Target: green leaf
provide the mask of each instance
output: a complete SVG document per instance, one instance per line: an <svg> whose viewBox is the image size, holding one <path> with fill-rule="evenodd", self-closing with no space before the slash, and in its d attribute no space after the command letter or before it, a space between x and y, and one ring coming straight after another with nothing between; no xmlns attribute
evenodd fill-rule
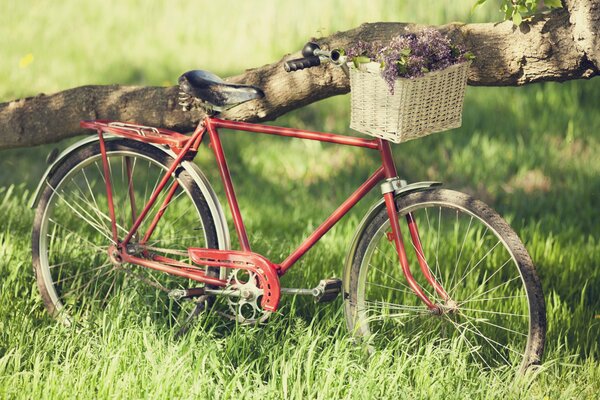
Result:
<svg viewBox="0 0 600 400"><path fill-rule="evenodd" d="M406 56L406 57L410 55L411 53L411 49L409 48L405 48L407 49L402 49L400 52L400 53L402 56Z"/></svg>
<svg viewBox="0 0 600 400"><path fill-rule="evenodd" d="M368 57L364 56L357 56L355 57L354 57L352 61L353 61L355 67L358 68L360 64L368 63L372 60Z"/></svg>
<svg viewBox="0 0 600 400"><path fill-rule="evenodd" d="M547 7L554 8L562 8L562 4L560 0L545 0L544 3Z"/></svg>
<svg viewBox="0 0 600 400"><path fill-rule="evenodd" d="M455 58L459 56L460 54L460 50L457 46L453 45L450 46L451 53L451 57Z"/></svg>
<svg viewBox="0 0 600 400"><path fill-rule="evenodd" d="M486 0L477 0L475 4L473 5L471 9L471 13L473 13L476 8L486 2Z"/></svg>
<svg viewBox="0 0 600 400"><path fill-rule="evenodd" d="M517 11L513 14L513 18L512 18L514 25L518 26L521 24L522 20L521 14Z"/></svg>
<svg viewBox="0 0 600 400"><path fill-rule="evenodd" d="M397 63L397 68L399 75L403 75L407 73L408 71L407 66L404 64Z"/></svg>

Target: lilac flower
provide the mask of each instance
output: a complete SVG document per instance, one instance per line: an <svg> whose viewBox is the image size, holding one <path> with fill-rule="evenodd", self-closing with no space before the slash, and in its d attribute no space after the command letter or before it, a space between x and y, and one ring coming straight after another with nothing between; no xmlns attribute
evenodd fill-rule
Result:
<svg viewBox="0 0 600 400"><path fill-rule="evenodd" d="M373 60L381 47L380 43L374 42L366 42L359 40L350 46L346 51L346 55L351 59L357 57L361 57L361 56L370 58Z"/></svg>
<svg viewBox="0 0 600 400"><path fill-rule="evenodd" d="M473 57L462 46L453 44L450 39L434 29L426 29L416 34L400 35L392 38L386 46L379 43L359 41L349 47L346 53L348 57L356 63L372 61L379 62L382 66L381 75L387 83L392 94L395 80L399 77L412 78L423 76L427 72L444 69L454 64L466 61Z"/></svg>

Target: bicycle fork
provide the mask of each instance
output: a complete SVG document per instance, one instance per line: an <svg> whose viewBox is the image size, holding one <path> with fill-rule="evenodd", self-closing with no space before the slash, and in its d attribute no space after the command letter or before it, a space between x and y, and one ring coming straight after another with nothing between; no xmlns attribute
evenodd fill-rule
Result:
<svg viewBox="0 0 600 400"><path fill-rule="evenodd" d="M400 182L392 156L389 142L383 140L379 140L380 153L382 158L386 181L382 186L382 193L384 197L387 212L390 223L394 245L399 258L400 265L409 287L422 302L433 312L441 312L440 307L430 300L416 281L411 272L398 219L398 212L394 198L394 193ZM441 297L445 301L449 300L449 296L444 289L436 280L431 271L424 255L416 222L411 213L407 213L405 217L409 230L412 244L415 250L421 271L427 281Z"/></svg>

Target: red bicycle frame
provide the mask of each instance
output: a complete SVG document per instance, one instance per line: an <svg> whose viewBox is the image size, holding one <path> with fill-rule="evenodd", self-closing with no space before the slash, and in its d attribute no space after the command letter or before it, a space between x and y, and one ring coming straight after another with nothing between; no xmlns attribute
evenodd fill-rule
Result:
<svg viewBox="0 0 600 400"><path fill-rule="evenodd" d="M262 305L266 310L275 311L279 301L279 277L283 275L339 221L351 208L384 179L397 179L397 171L393 160L389 142L382 139L366 139L341 135L289 128L225 120L207 116L198 126L191 137L167 130L109 121L82 121L80 126L98 130L101 149L113 238L115 243L110 251L116 252L123 261L220 287L226 286L226 281L207 275L205 266L249 269L258 273L261 285L268 293L264 296ZM219 135L219 128L297 138L365 148L378 151L383 164L358 188L294 251L282 263L276 264L259 255L252 252ZM162 256L141 257L127 253L127 247L180 163L193 158L204 138L208 134L223 183L228 204L230 208L241 251L189 248L191 259L200 266L192 265ZM162 144L170 147L176 155L174 162L164 175L141 212L136 216L134 195L128 161L129 195L133 212L133 225L124 238L119 241L112 196L112 190L103 131L145 142ZM409 286L431 310L438 308L425 294L412 275L406 253L398 219L393 190L384 193L385 204L390 221L391 233L401 267ZM410 213L406 215L412 243L416 251L420 268L426 279L444 300L449 297L433 277L424 257L416 223ZM178 185L176 180L169 189L166 196L139 243L142 247L149 239L176 191Z"/></svg>

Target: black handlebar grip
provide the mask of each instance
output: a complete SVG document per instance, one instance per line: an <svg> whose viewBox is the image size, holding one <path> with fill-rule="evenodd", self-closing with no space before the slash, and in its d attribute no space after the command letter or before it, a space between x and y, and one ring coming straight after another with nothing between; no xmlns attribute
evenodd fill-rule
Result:
<svg viewBox="0 0 600 400"><path fill-rule="evenodd" d="M309 57L306 57L292 60L285 62L284 67L287 72L290 72L320 65L320 60L318 56L313 56Z"/></svg>

